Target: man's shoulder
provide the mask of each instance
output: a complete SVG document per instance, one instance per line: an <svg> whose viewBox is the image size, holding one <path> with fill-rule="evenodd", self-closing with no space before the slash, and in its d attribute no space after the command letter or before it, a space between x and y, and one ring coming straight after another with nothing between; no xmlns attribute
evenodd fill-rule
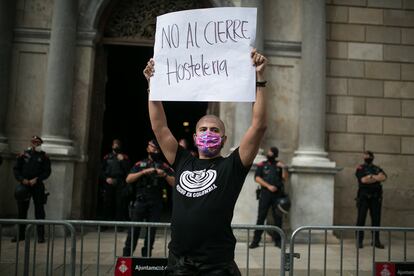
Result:
<svg viewBox="0 0 414 276"><path fill-rule="evenodd" d="M262 161L256 164L258 165L255 166L260 167L264 167L266 165L267 161Z"/></svg>
<svg viewBox="0 0 414 276"><path fill-rule="evenodd" d="M380 172L384 172L382 168L380 166L373 164L373 166L375 170L375 171Z"/></svg>
<svg viewBox="0 0 414 276"><path fill-rule="evenodd" d="M40 151L40 155L44 158L42 159L47 159L48 161L49 157L45 151Z"/></svg>
<svg viewBox="0 0 414 276"><path fill-rule="evenodd" d="M129 160L129 156L127 154L123 153L121 153L123 157L125 160Z"/></svg>
<svg viewBox="0 0 414 276"><path fill-rule="evenodd" d="M372 164L373 167L381 169L381 167L375 164Z"/></svg>
<svg viewBox="0 0 414 276"><path fill-rule="evenodd" d="M359 171L364 169L365 168L365 164L360 164L356 167L356 171Z"/></svg>

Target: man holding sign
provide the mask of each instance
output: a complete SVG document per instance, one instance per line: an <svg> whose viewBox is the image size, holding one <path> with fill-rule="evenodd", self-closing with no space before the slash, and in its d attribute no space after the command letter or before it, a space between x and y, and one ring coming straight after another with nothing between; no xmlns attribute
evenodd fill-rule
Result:
<svg viewBox="0 0 414 276"><path fill-rule="evenodd" d="M168 127L162 101L149 101L149 112L152 128L166 158L176 172L176 178L173 193L173 207L171 223L171 236L168 275L241 275L234 261L234 252L236 240L231 229L231 222L235 204L245 179L256 155L266 128L266 116L264 96L265 83L264 78L264 70L267 63L267 58L252 50L252 61L256 69L256 101L253 105L252 122L240 143L240 147L235 150L226 158L221 157L221 149L226 141L224 124L217 116L207 115L201 118L197 124L194 138L199 154L199 158L192 156L190 152L180 146ZM154 70L154 61L150 60L144 71L145 76L149 82Z"/></svg>
<svg viewBox="0 0 414 276"><path fill-rule="evenodd" d="M235 205L243 184L259 148L259 146L266 129L266 116L264 95L265 85L264 75L267 59L252 49L250 57L247 46L245 53L238 53L244 59L249 59L248 64L242 62L239 66L245 67L247 74L239 75L240 82L250 79L250 83L246 83L247 88L238 91L234 87L238 87L239 82L229 78L221 73L216 81L228 82L228 86L233 88L232 92L243 94L250 87L257 100L253 103L252 121L250 126L244 135L239 146L227 157L221 157L221 150L226 141L224 122L214 115L206 115L197 122L194 138L195 143L198 149L199 158L195 157L187 150L180 146L168 127L166 117L161 100L172 100L170 92L175 89L170 86L164 87L164 95L161 90L165 66L157 55L157 49L154 50L157 63L151 58L143 73L151 86L148 105L150 118L153 131L167 160L172 166L176 174L175 183L173 189L173 206L171 222L171 241L169 245L169 253L167 275L241 275L239 270L234 260L234 252L236 241L231 228L231 222ZM226 100L217 95L227 91L222 89L212 97L210 92L215 83L210 75L206 75L202 86L197 86L198 92L201 98L196 96L194 100ZM186 97L180 96L182 100L189 100L193 99L194 94ZM236 95L233 101L248 101L244 98L241 98ZM193 87L177 86L182 89L187 88L194 91ZM156 96L152 95L154 88L158 92ZM178 58L176 54L166 58ZM246 36L252 36L251 33L244 32ZM241 50L234 46L234 51ZM230 66L227 70L230 76ZM176 82L176 86L183 83ZM157 20L157 33L159 28Z"/></svg>

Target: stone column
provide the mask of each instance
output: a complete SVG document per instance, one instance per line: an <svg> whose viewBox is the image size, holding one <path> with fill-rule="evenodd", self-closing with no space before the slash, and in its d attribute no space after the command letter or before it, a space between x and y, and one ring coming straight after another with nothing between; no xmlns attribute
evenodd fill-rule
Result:
<svg viewBox="0 0 414 276"><path fill-rule="evenodd" d="M78 10L77 1L55 0L54 4L48 61L46 85L44 105L42 137L45 140L44 147L49 153L56 154L70 155L73 154L72 142L70 139L71 119L72 101L72 93L74 81L74 68L76 37L76 33Z"/></svg>
<svg viewBox="0 0 414 276"><path fill-rule="evenodd" d="M52 173L49 179L46 180L46 187L51 192L46 207L46 215L48 219L65 219L70 218L74 177L74 165L75 167L73 143L70 137L71 123L72 99L72 91L74 88L74 71L76 44L78 8L78 0L55 0L53 10L52 25L48 58L43 118L42 137L45 141L42 147L47 152L51 159L52 167Z"/></svg>
<svg viewBox="0 0 414 276"><path fill-rule="evenodd" d="M236 103L235 108L235 113L233 143L234 146L238 146L241 139L249 126L250 126L252 113L252 103ZM263 36L263 0L241 0L241 7L257 7L257 20L256 43L256 48L259 52L263 52L264 37Z"/></svg>
<svg viewBox="0 0 414 276"><path fill-rule="evenodd" d="M9 87L11 54L12 46L13 28L13 24L15 12L15 1L6 0L4 1L0 1L0 152L3 152L7 147L7 138L5 134L5 128L7 109L9 91Z"/></svg>
<svg viewBox="0 0 414 276"><path fill-rule="evenodd" d="M326 64L325 5L325 0L303 0L302 43L302 63L299 132L299 145L292 162L291 173L291 190L292 208L290 214L291 226L292 230L304 225L333 225L334 197L334 176L337 171L336 164L328 159L324 148L325 142L325 103L326 95L325 87L326 83L325 68Z"/></svg>
<svg viewBox="0 0 414 276"><path fill-rule="evenodd" d="M254 172L255 166L253 166L246 178L246 180L235 207L233 223L250 224L255 224L257 217L258 202L255 198L255 190L258 184L254 180ZM234 147L238 146L241 140L251 123L252 109L252 103L235 103L234 125L233 142ZM256 43L256 47L258 51L263 52L264 37L263 36L263 0L242 0L240 4L244 7L257 7L257 20ZM259 153L254 162L256 164L265 158Z"/></svg>

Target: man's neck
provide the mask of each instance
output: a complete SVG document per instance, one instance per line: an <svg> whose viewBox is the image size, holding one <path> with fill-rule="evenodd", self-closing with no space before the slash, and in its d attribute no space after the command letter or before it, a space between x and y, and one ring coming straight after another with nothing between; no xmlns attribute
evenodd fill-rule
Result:
<svg viewBox="0 0 414 276"><path fill-rule="evenodd" d="M214 159L220 157L221 157L221 153L216 154L218 155L212 156L206 156L199 152L199 159L205 160Z"/></svg>

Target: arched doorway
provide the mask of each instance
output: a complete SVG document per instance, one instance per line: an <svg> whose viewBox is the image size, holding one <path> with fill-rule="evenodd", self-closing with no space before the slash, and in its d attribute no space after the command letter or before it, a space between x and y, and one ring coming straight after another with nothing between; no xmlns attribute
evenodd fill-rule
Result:
<svg viewBox="0 0 414 276"><path fill-rule="evenodd" d="M117 137L123 141L124 148L133 163L145 157L147 141L153 137L148 117L147 100L147 83L142 74L142 70L153 53L152 47L154 40L155 24L156 16L165 13L173 11L197 8L211 7L210 1L169 1L165 0L151 1L141 1L126 0L111 2L103 14L100 26L102 37L96 45L96 51L94 85L94 98L92 106L92 119L89 144L89 149L88 182L95 187L87 187L91 190L85 194L93 200L86 199L90 206L86 206L84 216L90 218L96 218L99 213L87 210L99 210L99 197L97 193L98 181L102 157L110 150L112 140ZM207 113L208 103L169 102L164 104L167 115L169 126L177 139L182 138L192 141L192 133L198 119ZM167 209L169 204L165 204Z"/></svg>

